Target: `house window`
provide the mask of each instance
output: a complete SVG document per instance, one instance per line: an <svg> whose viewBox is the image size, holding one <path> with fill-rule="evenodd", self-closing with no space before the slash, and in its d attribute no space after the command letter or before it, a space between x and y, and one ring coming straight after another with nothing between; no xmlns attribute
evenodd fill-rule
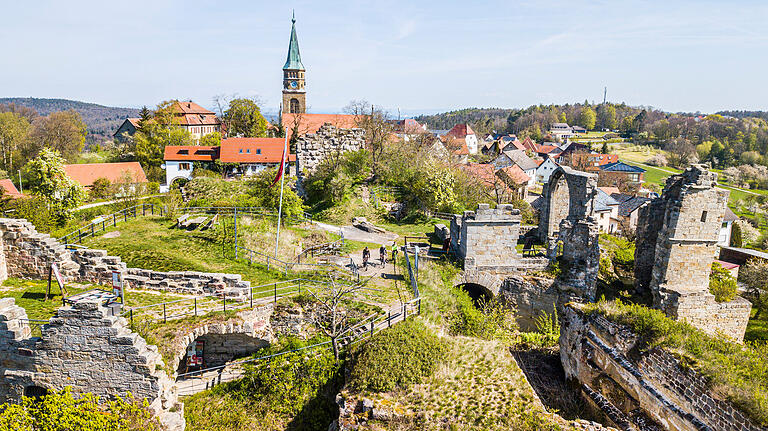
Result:
<svg viewBox="0 0 768 431"><path fill-rule="evenodd" d="M261 149L257 149L256 152L256 154L261 154Z"/></svg>
<svg viewBox="0 0 768 431"><path fill-rule="evenodd" d="M702 214L701 218L701 222L706 222L707 220L707 211L703 211Z"/></svg>
<svg viewBox="0 0 768 431"><path fill-rule="evenodd" d="M246 153L249 154L250 154L250 149L246 149Z"/></svg>
<svg viewBox="0 0 768 431"><path fill-rule="evenodd" d="M242 154L243 153L243 149L241 149L243 148L239 149L239 153Z"/></svg>
<svg viewBox="0 0 768 431"><path fill-rule="evenodd" d="M289 105L290 113L299 113L299 102L297 99L293 98L291 99L290 100Z"/></svg>
<svg viewBox="0 0 768 431"><path fill-rule="evenodd" d="M180 163L179 166L179 170L190 170L191 168L191 167L190 163Z"/></svg>

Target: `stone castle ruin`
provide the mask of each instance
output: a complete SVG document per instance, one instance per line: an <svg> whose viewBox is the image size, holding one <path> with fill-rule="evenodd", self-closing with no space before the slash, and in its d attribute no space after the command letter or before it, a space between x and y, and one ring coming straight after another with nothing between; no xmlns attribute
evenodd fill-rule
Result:
<svg viewBox="0 0 768 431"><path fill-rule="evenodd" d="M357 128L345 129L336 127L329 123L325 123L320 127L316 133L303 135L298 138L296 143L297 171L300 176L303 171L312 172L327 156L342 153L349 151L357 151L365 147L365 133L363 129Z"/></svg>
<svg viewBox="0 0 768 431"><path fill-rule="evenodd" d="M709 277L713 261L718 251L717 243L728 199L729 191L716 188L717 176L701 165L694 165L682 173L669 178L661 196L642 207L639 214L635 258L636 289L641 293L650 292L653 297L653 307L665 312L669 317L686 321L710 334L719 332L741 342L745 332L752 304L739 296L729 302L718 303L709 291Z"/></svg>

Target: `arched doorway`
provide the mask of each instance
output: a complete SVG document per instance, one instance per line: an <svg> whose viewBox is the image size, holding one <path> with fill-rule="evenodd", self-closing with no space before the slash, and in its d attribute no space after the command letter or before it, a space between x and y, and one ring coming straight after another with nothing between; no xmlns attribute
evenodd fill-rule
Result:
<svg viewBox="0 0 768 431"><path fill-rule="evenodd" d="M480 304L481 300L484 302L490 301L493 297L492 292L486 287L482 285L475 283L464 283L457 286L460 289L466 292L470 297L473 301L476 306Z"/></svg>
<svg viewBox="0 0 768 431"><path fill-rule="evenodd" d="M48 389L36 385L32 385L24 388L24 395L25 397L34 399L35 401L39 401L48 394Z"/></svg>

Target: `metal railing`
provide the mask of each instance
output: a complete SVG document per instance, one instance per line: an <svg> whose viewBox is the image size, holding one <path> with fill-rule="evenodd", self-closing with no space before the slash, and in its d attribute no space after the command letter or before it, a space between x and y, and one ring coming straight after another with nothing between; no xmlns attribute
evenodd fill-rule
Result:
<svg viewBox="0 0 768 431"><path fill-rule="evenodd" d="M354 274L351 270L335 263L331 262L325 263L287 262L273 256L235 244L235 260L241 259L248 260L249 264L260 264L265 266L267 270L277 270L287 276L289 271L297 272L306 271L310 271L328 274L333 274L347 278Z"/></svg>
<svg viewBox="0 0 768 431"><path fill-rule="evenodd" d="M223 375L225 370L244 365L272 359L288 354L324 347L330 348L333 340L329 340L320 343L263 356L235 361L222 365L180 374L176 378L177 384L181 383L187 386L179 385L180 395L188 395L195 393L198 382L203 387L198 390L209 389L217 384L237 379L242 377L242 372L234 371L227 375ZM374 313L362 319L341 333L337 339L337 345L342 348L349 346L371 337L381 331L407 319L420 314L421 310L421 298L417 298L401 304L398 309L385 311L381 313ZM213 375L210 381L202 381L206 374ZM201 380L188 380L197 378Z"/></svg>
<svg viewBox="0 0 768 431"><path fill-rule="evenodd" d="M155 214L164 215L164 209L158 205L157 207L153 204L139 204L134 206L120 210L110 214L99 216L87 224L59 238L59 241L64 244L76 244L81 243L83 239L94 236L99 233L106 231L107 227L115 227L118 222L124 222L130 219L149 214L153 215Z"/></svg>
<svg viewBox="0 0 768 431"><path fill-rule="evenodd" d="M403 250L409 275L410 281L411 286L414 293L414 298L420 298L420 294L418 286L418 269L414 270L415 263L414 261L414 266L412 266L407 248L403 246ZM414 259L419 259L415 254Z"/></svg>

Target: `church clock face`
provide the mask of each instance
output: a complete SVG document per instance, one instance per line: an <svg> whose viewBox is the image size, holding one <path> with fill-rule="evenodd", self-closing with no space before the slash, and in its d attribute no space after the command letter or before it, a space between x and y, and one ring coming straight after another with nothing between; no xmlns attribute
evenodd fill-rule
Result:
<svg viewBox="0 0 768 431"><path fill-rule="evenodd" d="M296 89L298 87L298 83L295 81L294 81L290 83L290 87L293 89Z"/></svg>

